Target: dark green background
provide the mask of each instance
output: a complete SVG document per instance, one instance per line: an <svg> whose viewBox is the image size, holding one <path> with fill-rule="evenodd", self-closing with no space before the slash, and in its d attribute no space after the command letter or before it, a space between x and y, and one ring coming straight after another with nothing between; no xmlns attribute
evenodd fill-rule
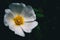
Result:
<svg viewBox="0 0 60 40"><path fill-rule="evenodd" d="M0 40L54 40L56 35L55 29L56 29L55 25L56 27L56 16L55 18L56 14L52 14L54 13L52 7L53 7L52 2L50 2L46 0L25 0L27 1L23 0L9 0L11 1L7 0L0 0ZM14 2L20 2L18 3L22 2L26 4L27 5L31 5L34 9L37 16L37 19L36 22L37 20L39 24L38 25L35 29L33 29L32 33L29 34L25 33L26 35L24 38L14 34L15 33L11 31L8 27L4 26L3 19L5 13L4 10L9 7L7 6L11 3L13 3ZM52 5L52 6L51 7L51 5ZM49 10L49 11L48 12L48 10Z"/></svg>

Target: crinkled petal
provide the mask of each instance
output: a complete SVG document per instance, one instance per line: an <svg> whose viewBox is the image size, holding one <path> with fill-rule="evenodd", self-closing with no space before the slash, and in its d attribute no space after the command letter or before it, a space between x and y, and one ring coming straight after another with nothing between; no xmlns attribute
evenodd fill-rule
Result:
<svg viewBox="0 0 60 40"><path fill-rule="evenodd" d="M14 11L14 14L21 14L22 10L25 8L25 4L23 3L12 3L9 5L9 9L10 8L13 13Z"/></svg>
<svg viewBox="0 0 60 40"><path fill-rule="evenodd" d="M31 6L27 6L27 8L26 6L22 12L23 17L24 15L25 21L32 21L36 20L36 16L34 11L32 7Z"/></svg>
<svg viewBox="0 0 60 40"><path fill-rule="evenodd" d="M34 29L38 24L39 23L35 21L33 22L29 22L24 24L24 26L21 26L24 31L28 33L31 33L32 29Z"/></svg>
<svg viewBox="0 0 60 40"><path fill-rule="evenodd" d="M9 5L10 10L12 11L14 15L17 14L18 14L24 17L25 21L32 21L36 20L36 16L34 11L32 7L31 6L27 6L23 3L13 3Z"/></svg>
<svg viewBox="0 0 60 40"><path fill-rule="evenodd" d="M20 28L22 27L16 27L15 30L15 34L19 35L20 36L25 37L25 35L22 29Z"/></svg>
<svg viewBox="0 0 60 40"><path fill-rule="evenodd" d="M15 31L15 23L13 21L9 21L11 22L8 22L9 28L10 30Z"/></svg>
<svg viewBox="0 0 60 40"><path fill-rule="evenodd" d="M14 31L14 33L20 36L25 37L25 35L23 31L20 26L16 26L12 20L10 23L9 21L9 29L13 31Z"/></svg>
<svg viewBox="0 0 60 40"><path fill-rule="evenodd" d="M8 26L8 22L10 22L10 20L14 17L10 10L11 9L5 9L5 13L6 13L4 16L4 23L7 27Z"/></svg>

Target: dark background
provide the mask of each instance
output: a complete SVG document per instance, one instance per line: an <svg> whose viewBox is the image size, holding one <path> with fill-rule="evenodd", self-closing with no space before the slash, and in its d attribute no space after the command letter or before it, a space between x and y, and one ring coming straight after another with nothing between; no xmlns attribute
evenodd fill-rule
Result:
<svg viewBox="0 0 60 40"><path fill-rule="evenodd" d="M56 14L54 10L54 2L45 0L0 0L0 40L56 40L56 30L55 30L57 25L55 24L57 23L56 20ZM25 36L24 38L14 34L14 32L12 32L9 28L4 26L3 19L5 13L4 10L9 7L7 6L11 3L13 3L14 2L20 2L18 3L22 2L26 4L26 5L30 5L34 8L42 9L41 10L41 11L44 16L43 18L37 18L38 23L39 21L39 26L40 26L39 28L40 30L35 29L37 28L33 29L32 33L29 34L25 33L26 34L26 38Z"/></svg>

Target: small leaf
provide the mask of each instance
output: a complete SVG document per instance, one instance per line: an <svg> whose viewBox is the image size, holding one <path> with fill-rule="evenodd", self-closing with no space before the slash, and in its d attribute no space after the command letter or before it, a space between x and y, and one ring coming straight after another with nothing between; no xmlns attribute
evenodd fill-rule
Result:
<svg viewBox="0 0 60 40"><path fill-rule="evenodd" d="M40 18L45 16L36 8L34 8L34 10L36 14L37 17Z"/></svg>
<svg viewBox="0 0 60 40"><path fill-rule="evenodd" d="M38 30L40 30L40 26L38 24L37 29Z"/></svg>
<svg viewBox="0 0 60 40"><path fill-rule="evenodd" d="M43 17L45 16L42 14L37 13L37 15L36 13L37 17L40 17L38 18Z"/></svg>

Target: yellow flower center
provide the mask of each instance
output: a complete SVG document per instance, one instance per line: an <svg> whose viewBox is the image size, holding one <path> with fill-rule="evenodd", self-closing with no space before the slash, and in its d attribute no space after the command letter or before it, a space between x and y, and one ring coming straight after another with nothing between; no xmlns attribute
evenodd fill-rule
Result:
<svg viewBox="0 0 60 40"><path fill-rule="evenodd" d="M13 19L16 25L23 25L24 23L24 18L22 16L18 15L13 18Z"/></svg>

